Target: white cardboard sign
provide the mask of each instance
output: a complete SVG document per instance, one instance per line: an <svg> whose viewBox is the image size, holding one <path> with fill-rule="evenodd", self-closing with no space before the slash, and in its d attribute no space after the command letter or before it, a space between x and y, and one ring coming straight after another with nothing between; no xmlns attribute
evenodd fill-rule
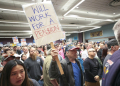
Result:
<svg viewBox="0 0 120 86"><path fill-rule="evenodd" d="M21 39L21 44L22 46L26 45L26 39Z"/></svg>
<svg viewBox="0 0 120 86"><path fill-rule="evenodd" d="M46 1L48 2L42 2L38 4L34 4L26 7L24 7L25 13L31 29L33 34L33 36L35 40L36 45L38 46L50 43L51 42L58 40L62 38L63 38L63 33L60 26L58 19L52 4L50 1Z"/></svg>
<svg viewBox="0 0 120 86"><path fill-rule="evenodd" d="M12 37L13 41L14 45L15 44L19 43L18 38L16 37Z"/></svg>

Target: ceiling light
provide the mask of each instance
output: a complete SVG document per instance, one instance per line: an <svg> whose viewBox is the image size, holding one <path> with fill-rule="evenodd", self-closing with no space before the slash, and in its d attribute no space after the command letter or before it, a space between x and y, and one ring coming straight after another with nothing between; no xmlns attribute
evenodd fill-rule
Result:
<svg viewBox="0 0 120 86"><path fill-rule="evenodd" d="M65 24L67 25L63 24L62 23L62 27L69 27L67 26L76 27L74 26L78 27L82 27L80 26L85 27L99 27L101 26L97 26L85 25L77 25Z"/></svg>
<svg viewBox="0 0 120 86"><path fill-rule="evenodd" d="M31 27L29 25L25 25L23 24L19 25L15 24L0 24L0 26L7 27Z"/></svg>
<svg viewBox="0 0 120 86"><path fill-rule="evenodd" d="M117 13L112 13L115 14Z"/></svg>
<svg viewBox="0 0 120 86"><path fill-rule="evenodd" d="M67 28L71 29L72 28L72 29L77 27L62 27L63 28Z"/></svg>
<svg viewBox="0 0 120 86"><path fill-rule="evenodd" d="M96 12L89 12L76 10L72 10L72 13L76 13L87 14L89 13L89 15L102 16L105 17L113 17L113 15L105 14L101 14L97 15L99 14Z"/></svg>
<svg viewBox="0 0 120 86"><path fill-rule="evenodd" d="M78 8L80 7L75 7Z"/></svg>
<svg viewBox="0 0 120 86"><path fill-rule="evenodd" d="M14 3L17 4L23 5L24 4L29 4L26 2L21 2L21 0L17 1L14 0ZM0 0L0 2L9 3L13 4L13 0L8 0L10 1L6 0Z"/></svg>
<svg viewBox="0 0 120 86"><path fill-rule="evenodd" d="M101 19L89 18L83 17L79 17L75 15L69 15L71 16L65 16L66 19L68 17L69 19L72 18L78 18L76 19L80 18L78 19L89 20L87 21L92 20L93 20L106 21L115 21L111 19Z"/></svg>
<svg viewBox="0 0 120 86"><path fill-rule="evenodd" d="M17 12L25 12L23 11L18 10L6 9L0 8L0 10L4 11L8 11Z"/></svg>
<svg viewBox="0 0 120 86"><path fill-rule="evenodd" d="M34 1L36 0L31 0Z"/></svg>
<svg viewBox="0 0 120 86"><path fill-rule="evenodd" d="M67 2L61 9L65 11L69 10L70 6L73 4L75 4L73 3L77 0L68 0Z"/></svg>
<svg viewBox="0 0 120 86"><path fill-rule="evenodd" d="M70 36L72 34L65 34L66 36Z"/></svg>
<svg viewBox="0 0 120 86"><path fill-rule="evenodd" d="M94 27L94 28L86 30L80 31L83 32L84 32L96 29L100 28L102 27Z"/></svg>
<svg viewBox="0 0 120 86"><path fill-rule="evenodd" d="M65 16L73 10L78 6L86 0L82 0L71 9L66 13L63 15Z"/></svg>
<svg viewBox="0 0 120 86"><path fill-rule="evenodd" d="M18 23L25 24L29 24L29 23L16 21L10 21L6 20L8 21L4 20L1 20L0 22L7 23Z"/></svg>
<svg viewBox="0 0 120 86"><path fill-rule="evenodd" d="M62 18L61 20L63 20Z"/></svg>
<svg viewBox="0 0 120 86"><path fill-rule="evenodd" d="M1 32L27 32L32 33L32 31L0 31Z"/></svg>
<svg viewBox="0 0 120 86"><path fill-rule="evenodd" d="M71 31L69 32L65 32L68 33L81 33L78 31Z"/></svg>

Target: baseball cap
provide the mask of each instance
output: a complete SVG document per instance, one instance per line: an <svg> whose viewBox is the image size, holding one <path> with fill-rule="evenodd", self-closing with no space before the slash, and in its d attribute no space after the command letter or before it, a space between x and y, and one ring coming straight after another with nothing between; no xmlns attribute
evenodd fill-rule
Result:
<svg viewBox="0 0 120 86"><path fill-rule="evenodd" d="M15 54L14 53L15 59L20 59L21 57L21 55Z"/></svg>
<svg viewBox="0 0 120 86"><path fill-rule="evenodd" d="M15 56L13 54L9 55L8 54L4 54L1 61L3 62L4 61L10 58L13 58L14 60Z"/></svg>
<svg viewBox="0 0 120 86"><path fill-rule="evenodd" d="M107 42L108 49L110 49L112 45L113 46L118 45L118 43L116 39L113 39Z"/></svg>
<svg viewBox="0 0 120 86"><path fill-rule="evenodd" d="M77 49L80 49L76 47L72 44L68 44L67 46L66 44L65 52L66 54L66 51Z"/></svg>

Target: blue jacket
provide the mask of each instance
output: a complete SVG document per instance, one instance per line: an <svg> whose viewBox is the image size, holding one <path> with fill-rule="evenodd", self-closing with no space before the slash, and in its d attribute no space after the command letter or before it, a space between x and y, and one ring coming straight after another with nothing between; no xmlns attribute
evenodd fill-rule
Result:
<svg viewBox="0 0 120 86"><path fill-rule="evenodd" d="M81 65L82 71L84 72L83 60L79 57L76 59L78 59Z"/></svg>
<svg viewBox="0 0 120 86"><path fill-rule="evenodd" d="M117 51L113 53L113 54L110 58L106 63L103 69L102 83L102 86L116 86L114 85L116 81L115 81L120 71L120 50L117 50Z"/></svg>

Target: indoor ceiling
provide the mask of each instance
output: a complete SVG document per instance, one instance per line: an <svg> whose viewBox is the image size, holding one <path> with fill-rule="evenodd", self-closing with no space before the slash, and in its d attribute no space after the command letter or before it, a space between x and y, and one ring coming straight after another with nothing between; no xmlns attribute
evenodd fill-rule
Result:
<svg viewBox="0 0 120 86"><path fill-rule="evenodd" d="M58 16L59 20L61 24L62 29L67 33L79 33L91 30L100 28L101 26L115 22L120 18L120 10L119 12L120 6L110 6L109 3L113 0L51 0ZM38 3L44 1L46 0L43 0L0 0L0 38L5 38L14 37L16 36L20 38L30 38L32 35L27 19L23 10L22 5L33 3ZM47 1L51 1L49 0L47 0Z"/></svg>

